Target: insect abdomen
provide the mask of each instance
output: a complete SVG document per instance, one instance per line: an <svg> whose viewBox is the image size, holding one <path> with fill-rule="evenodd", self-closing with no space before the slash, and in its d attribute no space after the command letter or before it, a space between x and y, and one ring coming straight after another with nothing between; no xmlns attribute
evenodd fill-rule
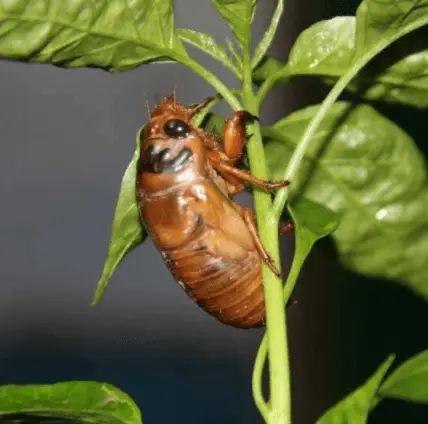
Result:
<svg viewBox="0 0 428 424"><path fill-rule="evenodd" d="M188 246L168 252L164 252L167 265L170 271L191 298L196 302L206 311L224 323L239 328L249 328L263 325L265 316L263 290L263 283L259 256L256 252L250 253L245 260L225 260L208 252L203 248L192 246Z"/></svg>

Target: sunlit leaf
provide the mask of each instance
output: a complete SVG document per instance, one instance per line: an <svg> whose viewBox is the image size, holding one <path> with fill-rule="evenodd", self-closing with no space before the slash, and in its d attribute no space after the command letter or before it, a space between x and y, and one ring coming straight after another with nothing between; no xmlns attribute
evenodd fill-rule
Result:
<svg viewBox="0 0 428 424"><path fill-rule="evenodd" d="M141 413L132 399L126 394L110 384L87 381L71 381L48 385L9 385L0 387L0 422L21 422L32 419L41 422L50 422L70 421L79 423L122 424L142 424Z"/></svg>
<svg viewBox="0 0 428 424"><path fill-rule="evenodd" d="M291 75L312 75L321 76L327 82L333 84L343 75L351 69L356 59L367 54L376 49L378 45L391 46L372 60L351 82L347 88L365 99L401 103L423 108L428 107L428 57L427 30L415 30L428 24L428 1L408 0L394 3L382 0L364 0L358 10L357 17L348 16L317 22L300 34L291 51L287 65L266 56L252 75L255 81L259 83L286 66L286 78L282 77L276 82L285 81ZM397 42L396 38L407 35ZM412 31L416 31L407 36Z"/></svg>
<svg viewBox="0 0 428 424"><path fill-rule="evenodd" d="M0 2L0 58L6 58L53 64L70 67L96 66L113 71L121 71L133 68L143 63L171 59L170 53L179 54L185 59L187 55L180 41L174 32L172 0L101 0L89 2L85 0L10 0Z"/></svg>

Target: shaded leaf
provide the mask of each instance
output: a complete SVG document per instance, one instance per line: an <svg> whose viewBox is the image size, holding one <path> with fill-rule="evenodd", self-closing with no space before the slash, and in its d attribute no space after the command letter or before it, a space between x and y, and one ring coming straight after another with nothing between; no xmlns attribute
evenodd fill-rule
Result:
<svg viewBox="0 0 428 424"><path fill-rule="evenodd" d="M316 241L328 235L337 229L339 222L338 215L329 209L322 205L302 197L298 202L291 203L288 207L291 216L296 230L296 255L301 251L307 251L308 254ZM302 245L301 249L298 245Z"/></svg>
<svg viewBox="0 0 428 424"><path fill-rule="evenodd" d="M0 57L14 59L53 64L70 67L96 66L113 71L123 71L148 62L170 59L171 52L176 56L180 54L184 60L187 55L180 41L174 32L172 0L102 0L89 2L85 0L13 0L0 3Z"/></svg>
<svg viewBox="0 0 428 424"><path fill-rule="evenodd" d="M327 136L330 142L320 158L315 158L313 152L309 151L302 165L302 174L310 177L301 195L323 205L337 213L340 218L340 225L333 235L340 260L348 267L367 276L387 278L397 281L428 299L428 262L426 258L428 250L428 222L426 218L428 207L428 182L426 165L424 159L410 137L394 124L367 105L361 105L352 109L350 103L338 102L328 113L316 132L314 145ZM273 140L267 143L266 153L272 181L281 179L290 156L311 119L318 110L318 106L313 106L292 114L270 129L263 129L264 137Z"/></svg>
<svg viewBox="0 0 428 424"><path fill-rule="evenodd" d="M188 29L178 29L177 33L181 40L185 41L193 46L198 48L221 63L238 77L241 77L238 71L228 55L226 50L221 46L217 44L214 38L207 34Z"/></svg>
<svg viewBox="0 0 428 424"><path fill-rule="evenodd" d="M403 400L421 403L428 403L428 350L426 350L413 357L400 366L388 377L379 390L379 394L383 397L403 399Z"/></svg>
<svg viewBox="0 0 428 424"><path fill-rule="evenodd" d="M255 12L256 0L211 0L214 6L222 17L225 19L231 28L238 42L242 48L247 48L250 39L251 31L251 27Z"/></svg>
<svg viewBox="0 0 428 424"><path fill-rule="evenodd" d="M326 412L315 424L365 424L373 403L377 391L380 384L391 365L394 359L394 355L390 355L386 360L370 378L361 386L356 390Z"/></svg>
<svg viewBox="0 0 428 424"><path fill-rule="evenodd" d="M356 57L362 56L377 43L388 44L397 39L401 33L407 33L428 23L428 0L403 0L399 1L377 0L364 0L357 9L356 44Z"/></svg>
<svg viewBox="0 0 428 424"><path fill-rule="evenodd" d="M139 141L143 127L137 132L136 145L136 149L123 177L115 212L112 228L112 233L107 258L105 262L101 277L98 283L94 299L92 305L98 304L112 275L120 263L129 252L142 243L147 234L142 225L140 218L138 204L136 194L136 184L137 166L140 151L139 146Z"/></svg>
<svg viewBox="0 0 428 424"><path fill-rule="evenodd" d="M141 413L132 399L126 394L117 388L107 383L76 381L47 385L9 385L0 387L0 421L29 419L36 418L41 421L49 421L70 420L81 423L120 424L138 424L142 423Z"/></svg>

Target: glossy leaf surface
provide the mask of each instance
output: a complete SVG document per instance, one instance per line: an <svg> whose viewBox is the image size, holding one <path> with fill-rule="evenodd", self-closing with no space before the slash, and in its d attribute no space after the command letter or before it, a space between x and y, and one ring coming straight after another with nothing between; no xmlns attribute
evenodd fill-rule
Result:
<svg viewBox="0 0 428 424"><path fill-rule="evenodd" d="M315 133L317 139L329 138L327 147L318 161L309 150L303 164L302 175L313 169L302 195L331 209L340 216L340 225L333 235L341 261L352 269L368 276L392 279L401 283L428 299L428 263L425 256L428 251L428 222L426 218L428 207L428 180L426 163L410 137L394 124L367 105L361 105L352 110L347 102L336 103ZM271 171L271 179L281 179L290 156L308 124L319 107L315 106L296 112L278 123L273 130L263 129L264 137L272 140L266 146L268 165Z"/></svg>
<svg viewBox="0 0 428 424"><path fill-rule="evenodd" d="M187 55L180 41L174 33L172 0L99 0L95 1L77 0L9 0L0 2L0 57L14 59L53 64L70 67L96 66L113 71L121 71L133 68L143 63L169 59L169 52L181 55L185 59Z"/></svg>

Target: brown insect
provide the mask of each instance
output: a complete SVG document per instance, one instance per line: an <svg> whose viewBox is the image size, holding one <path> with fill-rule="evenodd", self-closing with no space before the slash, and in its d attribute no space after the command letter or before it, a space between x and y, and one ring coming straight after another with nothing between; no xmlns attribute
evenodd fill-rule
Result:
<svg viewBox="0 0 428 424"><path fill-rule="evenodd" d="M154 110L142 134L139 166L137 180L137 189L142 219L154 243L160 251L169 270L188 295L206 311L225 324L241 328L248 328L264 325L265 315L261 264L265 262L275 274L280 275L259 239L253 211L234 202L230 197L244 190L244 182L247 181L266 190L275 189L288 185L288 181L266 182L235 166L241 156L245 142L245 120L256 119L244 110L236 112L225 122L223 145L221 146L215 136L191 125L190 121L193 115L208 103L208 98L194 108L187 108L176 102L174 96L169 96ZM287 224L280 232L287 232L291 227Z"/></svg>

